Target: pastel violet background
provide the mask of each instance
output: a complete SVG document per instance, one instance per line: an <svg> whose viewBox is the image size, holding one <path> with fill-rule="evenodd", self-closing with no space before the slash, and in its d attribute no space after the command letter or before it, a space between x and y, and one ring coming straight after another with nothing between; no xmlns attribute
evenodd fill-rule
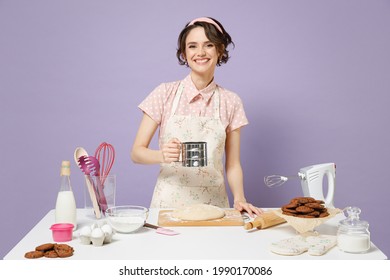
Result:
<svg viewBox="0 0 390 280"><path fill-rule="evenodd" d="M0 257L5 256L54 205L59 187L59 168L62 160L72 160L72 182L78 206L83 207L84 177L73 162L73 151L78 146L84 146L91 154L103 140L114 145L118 156L112 171L117 177L117 204L149 205L159 166L134 165L130 159L129 154L141 117L138 105L158 83L182 79L187 75L189 69L179 66L175 57L177 36L186 23L196 17L208 15L216 18L222 22L236 43L229 63L217 69L216 81L223 86L238 93L243 100L250 124L242 130L242 163L245 175L246 197L259 207L279 207L292 197L302 195L299 180L291 180L282 187L270 189L263 185L263 176L276 173L287 175L296 174L301 167L324 162L336 162L337 168L335 206L359 206L362 210L361 218L369 222L373 242L389 256L390 221L387 214L390 196L389 180L390 134L389 127L390 109L390 1L381 0L275 1L247 0L187 1L75 0L0 0L0 124L1 232ZM154 138L152 147L158 144Z"/></svg>

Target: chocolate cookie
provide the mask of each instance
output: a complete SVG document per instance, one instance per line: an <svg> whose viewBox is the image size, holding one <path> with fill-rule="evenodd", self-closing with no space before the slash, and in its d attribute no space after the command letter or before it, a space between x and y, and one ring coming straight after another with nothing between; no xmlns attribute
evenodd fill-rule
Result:
<svg viewBox="0 0 390 280"><path fill-rule="evenodd" d="M49 250L45 252L44 251L44 256L48 258L58 258L59 256L54 249L53 250Z"/></svg>
<svg viewBox="0 0 390 280"><path fill-rule="evenodd" d="M329 216L329 214L327 211L325 212L320 213L319 217L321 218Z"/></svg>
<svg viewBox="0 0 390 280"><path fill-rule="evenodd" d="M55 244L53 243L47 243L40 245L35 248L36 251L44 251L42 252L48 251L53 249Z"/></svg>
<svg viewBox="0 0 390 280"><path fill-rule="evenodd" d="M304 218L320 218L328 216L329 214L326 207L322 204L325 202L321 200L317 200L312 197L296 197L291 199L289 203L281 207L282 213L286 215Z"/></svg>
<svg viewBox="0 0 390 280"><path fill-rule="evenodd" d="M305 206L315 209L319 209L317 210L325 208L325 206L321 204L314 202L310 202L312 203L306 203Z"/></svg>
<svg viewBox="0 0 390 280"><path fill-rule="evenodd" d="M57 253L60 258L63 258L72 256L74 251L73 247L70 246L66 244L56 244L54 247L55 252Z"/></svg>
<svg viewBox="0 0 390 280"><path fill-rule="evenodd" d="M283 206L285 208L294 209L300 205L298 203L294 203L290 202L290 203Z"/></svg>
<svg viewBox="0 0 390 280"><path fill-rule="evenodd" d="M295 210L300 213L306 214L310 213L314 211L314 209L306 206L300 206L295 209Z"/></svg>
<svg viewBox="0 0 390 280"><path fill-rule="evenodd" d="M289 212L283 212L285 211L281 212L285 215L292 216L299 216L297 214Z"/></svg>
<svg viewBox="0 0 390 280"><path fill-rule="evenodd" d="M314 211L312 212L307 214L308 216L319 217L320 213L319 211Z"/></svg>
<svg viewBox="0 0 390 280"><path fill-rule="evenodd" d="M283 212L287 212L296 214L297 213L298 213L296 210L287 208L283 206L282 208L281 208Z"/></svg>
<svg viewBox="0 0 390 280"><path fill-rule="evenodd" d="M299 197L301 198L297 198L298 203L300 204L304 204L312 202L315 202L315 199L311 197Z"/></svg>
<svg viewBox="0 0 390 280"><path fill-rule="evenodd" d="M26 253L25 253L24 257L27 258L31 259L40 258L44 256L44 253L41 251L31 251Z"/></svg>

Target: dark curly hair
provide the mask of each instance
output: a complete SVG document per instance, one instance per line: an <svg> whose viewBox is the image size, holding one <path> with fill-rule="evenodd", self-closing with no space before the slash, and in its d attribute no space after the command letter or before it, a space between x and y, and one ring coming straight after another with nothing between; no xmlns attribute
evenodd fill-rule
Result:
<svg viewBox="0 0 390 280"><path fill-rule="evenodd" d="M217 66L221 66L221 64L226 63L229 59L229 52L227 48L231 44L235 46L233 41L232 41L231 37L225 30L221 23L214 19L209 17L211 19L220 27L223 32L221 33L213 24L206 22L201 21L197 21L193 24L189 26L190 22L186 24L185 28L181 32L178 38L178 46L176 54L180 65L186 65L186 62L183 56L185 52L185 47L186 39L190 31L195 28L200 26L204 28L206 36L216 47L218 54L223 54L219 58L218 63L217 61Z"/></svg>

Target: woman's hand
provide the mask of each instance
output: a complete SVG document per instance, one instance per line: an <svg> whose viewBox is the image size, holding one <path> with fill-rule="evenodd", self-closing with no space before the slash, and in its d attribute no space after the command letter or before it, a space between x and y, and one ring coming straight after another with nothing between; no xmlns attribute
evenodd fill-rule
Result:
<svg viewBox="0 0 390 280"><path fill-rule="evenodd" d="M261 208L256 207L251 204L244 201L235 201L234 204L234 208L239 211L242 212L246 212L248 213L250 217L253 217L255 215L259 215L264 212Z"/></svg>
<svg viewBox="0 0 390 280"><path fill-rule="evenodd" d="M181 142L176 138L174 138L162 146L163 163L169 163L177 161L179 161L181 145Z"/></svg>

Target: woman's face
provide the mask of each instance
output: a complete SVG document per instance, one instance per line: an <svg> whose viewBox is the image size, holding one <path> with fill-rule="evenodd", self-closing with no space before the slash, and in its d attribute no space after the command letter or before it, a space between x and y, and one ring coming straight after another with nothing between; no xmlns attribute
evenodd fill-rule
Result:
<svg viewBox="0 0 390 280"><path fill-rule="evenodd" d="M197 27L192 29L187 36L186 41L185 52L184 56L188 63L188 64L192 71L199 75L214 75L214 72L219 56L215 45L207 38L203 27Z"/></svg>

